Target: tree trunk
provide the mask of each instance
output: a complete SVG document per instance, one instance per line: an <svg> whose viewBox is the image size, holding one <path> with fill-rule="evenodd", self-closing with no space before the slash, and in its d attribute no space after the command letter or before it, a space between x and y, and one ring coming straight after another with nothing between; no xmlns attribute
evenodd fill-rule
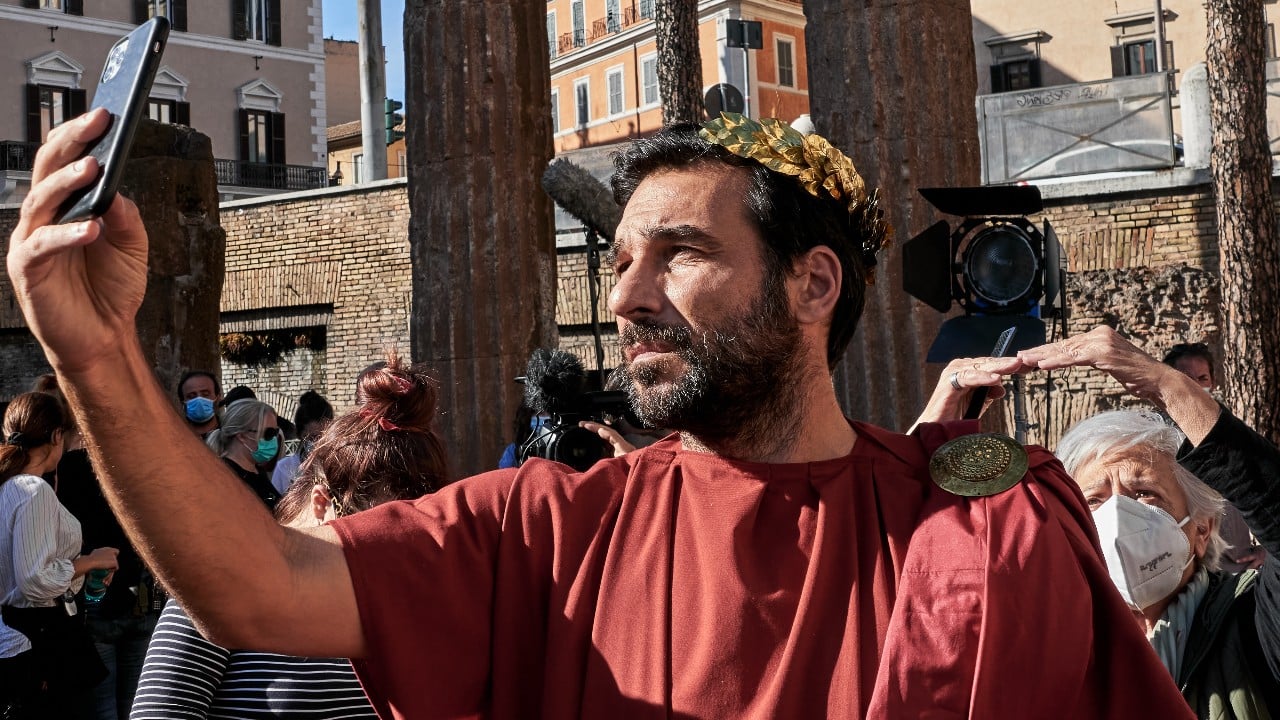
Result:
<svg viewBox="0 0 1280 720"><path fill-rule="evenodd" d="M704 119L701 61L699 51L698 20L698 0L655 0L654 16L657 50L657 74L662 106L663 125L668 125L681 122L698 122Z"/></svg>
<svg viewBox="0 0 1280 720"><path fill-rule="evenodd" d="M191 128L145 120L139 125L121 181L120 192L132 199L138 207L149 238L147 293L136 318L140 343L162 386L170 391L176 405L176 385L182 374L191 369L205 370L221 377L219 349L220 298L224 281L226 236L219 223L218 190L210 138Z"/></svg>
<svg viewBox="0 0 1280 720"><path fill-rule="evenodd" d="M413 283L413 309L410 332L414 360L430 362L440 379L442 422L455 477L496 467L522 394L514 379L521 374L534 347L555 345L555 253L551 202L538 184L552 151L545 11L543 0L411 0L406 5L404 29L409 107L407 118L409 228Z"/></svg>
<svg viewBox="0 0 1280 720"><path fill-rule="evenodd" d="M924 406L940 368L925 369L924 357L944 316L909 297L902 289L900 245L940 217L917 192L919 187L977 185L979 180L979 152L974 102L977 86L969 0L936 0L923 12L921 3L904 0L805 0L806 42L810 83L810 114L818 132L847 153L870 184L881 188L887 216L895 231L892 245L882 253L859 328L835 374L837 391L847 414L893 429L906 430ZM920 71L922 58L928 58L928 71Z"/></svg>
<svg viewBox="0 0 1280 720"><path fill-rule="evenodd" d="M1262 4L1256 0L1214 0L1207 4L1208 41L1206 48L1212 130L1210 166L1216 200L1225 346L1230 349L1222 360L1226 395L1235 415L1274 441L1280 441L1280 366L1275 361L1280 355L1280 253L1275 236L1276 222L1272 196L1272 166L1266 122L1265 65L1265 22Z"/></svg>

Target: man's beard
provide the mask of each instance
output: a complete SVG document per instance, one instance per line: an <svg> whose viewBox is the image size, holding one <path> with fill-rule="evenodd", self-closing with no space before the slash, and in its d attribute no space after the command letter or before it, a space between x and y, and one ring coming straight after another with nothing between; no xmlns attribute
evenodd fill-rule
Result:
<svg viewBox="0 0 1280 720"><path fill-rule="evenodd" d="M790 311L782 282L767 283L745 314L698 332L684 326L664 325L646 318L631 322L618 338L623 348L645 341L660 343L684 360L684 372L672 378L672 363L665 360L649 361L637 367L625 362L617 368L635 413L646 425L689 433L707 445L728 445L744 449L762 450L776 448L795 439L802 381L800 360L802 339L799 324Z"/></svg>

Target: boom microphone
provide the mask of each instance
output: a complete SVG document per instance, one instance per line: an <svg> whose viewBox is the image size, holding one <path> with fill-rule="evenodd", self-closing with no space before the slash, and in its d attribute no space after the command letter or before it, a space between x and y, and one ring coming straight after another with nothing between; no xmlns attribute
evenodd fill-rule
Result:
<svg viewBox="0 0 1280 720"><path fill-rule="evenodd" d="M525 403L537 413L555 415L572 411L584 390L587 375L579 358L567 351L556 349L538 348L531 355L528 362L525 379Z"/></svg>
<svg viewBox="0 0 1280 720"><path fill-rule="evenodd" d="M615 230L620 220L620 210L615 202L609 189L586 170L564 158L551 161L542 177L542 187L553 200L567 212L609 242L613 242Z"/></svg>

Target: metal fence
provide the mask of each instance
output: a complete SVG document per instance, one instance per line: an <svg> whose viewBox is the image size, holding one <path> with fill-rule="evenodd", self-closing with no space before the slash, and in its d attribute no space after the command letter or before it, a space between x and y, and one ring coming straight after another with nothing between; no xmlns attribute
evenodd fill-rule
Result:
<svg viewBox="0 0 1280 720"><path fill-rule="evenodd" d="M328 183L327 168L306 166L247 162L226 159L214 159L218 184L224 185L281 190L306 190L326 187Z"/></svg>
<svg viewBox="0 0 1280 720"><path fill-rule="evenodd" d="M1166 73L1152 74L981 96L977 98L984 185L1078 174L1173 167L1178 157L1173 138L1169 81Z"/></svg>
<svg viewBox="0 0 1280 720"><path fill-rule="evenodd" d="M4 140L0 142L0 171L28 171L32 170L35 156L40 143Z"/></svg>

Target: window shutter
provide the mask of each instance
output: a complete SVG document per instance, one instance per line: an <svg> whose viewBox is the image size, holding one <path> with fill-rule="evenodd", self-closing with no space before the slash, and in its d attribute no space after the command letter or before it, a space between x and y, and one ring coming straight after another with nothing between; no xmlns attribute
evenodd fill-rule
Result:
<svg viewBox="0 0 1280 720"><path fill-rule="evenodd" d="M78 16L83 16L83 0L65 0L64 5L66 14Z"/></svg>
<svg viewBox="0 0 1280 720"><path fill-rule="evenodd" d="M249 147L248 122L248 111L243 109L237 109L239 141L239 159L243 162L248 161L250 156Z"/></svg>
<svg viewBox="0 0 1280 720"><path fill-rule="evenodd" d="M140 24L146 21L150 18L150 3L146 0L134 0L133 7L134 23Z"/></svg>
<svg viewBox="0 0 1280 720"><path fill-rule="evenodd" d="M169 0L170 4L170 18L172 29L178 31L187 31L187 5L186 0Z"/></svg>
<svg viewBox="0 0 1280 720"><path fill-rule="evenodd" d="M248 36L248 21L246 7L247 0L232 0L232 10L233 14L232 23L232 37L236 40L245 40Z"/></svg>
<svg viewBox="0 0 1280 720"><path fill-rule="evenodd" d="M285 147L285 113L270 113L271 148L270 161L277 164L285 164L286 160Z"/></svg>
<svg viewBox="0 0 1280 720"><path fill-rule="evenodd" d="M42 141L41 134L40 93L38 84L28 84L25 86L26 102L26 137L28 142L34 142L38 143Z"/></svg>
<svg viewBox="0 0 1280 720"><path fill-rule="evenodd" d="M1111 64L1113 77L1122 77L1126 75L1125 66L1124 47L1118 45L1110 47Z"/></svg>
<svg viewBox="0 0 1280 720"><path fill-rule="evenodd" d="M999 64L990 65L990 69L991 94L1005 92L1003 67Z"/></svg>
<svg viewBox="0 0 1280 720"><path fill-rule="evenodd" d="M190 127L190 103L178 101L174 105L173 123Z"/></svg>
<svg viewBox="0 0 1280 720"><path fill-rule="evenodd" d="M281 38L281 4L280 0L268 0L268 23L267 44L278 46L282 45Z"/></svg>
<svg viewBox="0 0 1280 720"><path fill-rule="evenodd" d="M87 94L85 89L71 89L69 92L69 113L68 118L74 118L87 112Z"/></svg>
<svg viewBox="0 0 1280 720"><path fill-rule="evenodd" d="M1035 88L1042 87L1041 68L1041 61L1038 57L1028 60L1029 72L1029 79L1030 87Z"/></svg>
<svg viewBox="0 0 1280 720"><path fill-rule="evenodd" d="M22 8L39 9L39 0L22 0Z"/></svg>

